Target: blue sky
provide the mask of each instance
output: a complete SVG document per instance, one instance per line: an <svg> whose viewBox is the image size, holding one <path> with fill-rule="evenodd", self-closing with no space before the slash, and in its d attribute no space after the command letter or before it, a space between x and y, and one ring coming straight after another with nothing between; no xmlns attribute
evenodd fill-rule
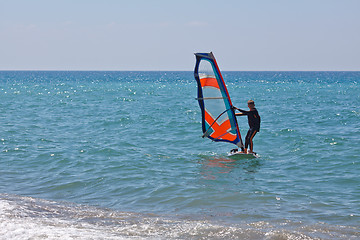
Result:
<svg viewBox="0 0 360 240"><path fill-rule="evenodd" d="M238 0L208 1L184 0L179 1L163 0L97 0L0 0L0 70L182 70L193 71L195 59L192 53L213 51L216 57L221 70L253 71L290 70L328 70L333 71L360 70L360 0L250 0L246 1Z"/></svg>

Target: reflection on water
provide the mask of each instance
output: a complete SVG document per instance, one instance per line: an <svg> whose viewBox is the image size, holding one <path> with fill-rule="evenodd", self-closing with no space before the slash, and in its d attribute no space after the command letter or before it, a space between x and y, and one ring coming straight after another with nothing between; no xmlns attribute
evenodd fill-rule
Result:
<svg viewBox="0 0 360 240"><path fill-rule="evenodd" d="M257 172L260 165L259 159L253 158L249 159L245 158L231 158L217 155L211 156L202 155L199 160L200 166L200 173L203 179L212 180L216 180L220 178L227 177L232 174L236 173L238 178L241 175L255 173Z"/></svg>

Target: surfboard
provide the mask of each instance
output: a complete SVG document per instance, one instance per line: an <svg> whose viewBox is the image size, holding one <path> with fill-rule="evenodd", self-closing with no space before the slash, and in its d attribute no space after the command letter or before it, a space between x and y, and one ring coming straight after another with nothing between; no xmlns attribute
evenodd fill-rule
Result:
<svg viewBox="0 0 360 240"><path fill-rule="evenodd" d="M244 153L238 152L236 153L230 153L229 152L228 157L232 157L247 158L258 158L259 156L258 154L254 153Z"/></svg>
<svg viewBox="0 0 360 240"><path fill-rule="evenodd" d="M235 152L232 152L228 153L228 156L231 157L252 158L259 158L259 155L258 154L254 152L255 153L243 153L239 151Z"/></svg>

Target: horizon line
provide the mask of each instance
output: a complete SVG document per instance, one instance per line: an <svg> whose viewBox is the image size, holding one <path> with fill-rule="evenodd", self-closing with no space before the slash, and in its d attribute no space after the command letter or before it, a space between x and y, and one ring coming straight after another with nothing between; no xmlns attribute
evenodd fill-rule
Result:
<svg viewBox="0 0 360 240"><path fill-rule="evenodd" d="M48 70L36 69L38 70L33 69L21 70L23 69L10 70L0 69L0 72L27 72L25 71L32 72L40 71L45 72L193 72L193 70L60 70L46 69ZM220 70L223 72L360 72L360 70Z"/></svg>

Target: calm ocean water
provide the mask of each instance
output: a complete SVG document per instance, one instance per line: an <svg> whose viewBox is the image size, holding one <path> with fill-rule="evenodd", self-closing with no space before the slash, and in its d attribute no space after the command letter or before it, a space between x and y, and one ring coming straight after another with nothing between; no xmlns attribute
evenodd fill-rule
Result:
<svg viewBox="0 0 360 240"><path fill-rule="evenodd" d="M246 109L248 99L253 99L262 118L261 132L254 138L254 149L261 157L256 159L236 159L227 157L232 144L212 142L208 139L202 139L200 109L196 100L197 86L192 72L40 72L2 71L0 78L0 239L263 239L360 239L360 72L223 72L233 104L237 107ZM248 129L246 118L238 118L243 137Z"/></svg>

